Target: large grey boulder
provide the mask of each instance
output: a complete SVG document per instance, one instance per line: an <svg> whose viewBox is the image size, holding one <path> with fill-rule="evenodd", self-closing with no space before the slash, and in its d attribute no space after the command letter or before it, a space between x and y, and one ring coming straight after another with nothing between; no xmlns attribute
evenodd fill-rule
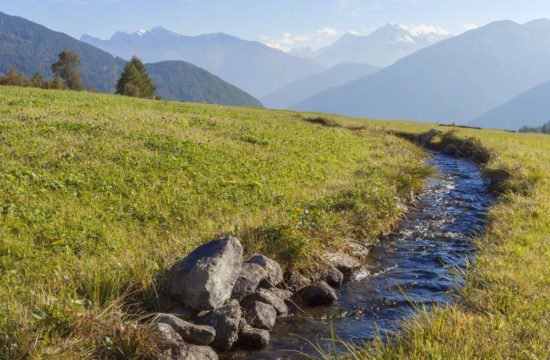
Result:
<svg viewBox="0 0 550 360"><path fill-rule="evenodd" d="M158 323L162 323L170 325L180 336L187 343L198 345L210 345L214 340L216 333L215 329L213 327L204 325L197 325L183 320L173 315L167 314L158 314L154 317L153 322Z"/></svg>
<svg viewBox="0 0 550 360"><path fill-rule="evenodd" d="M196 320L197 324L210 326L214 328L216 332L215 338L211 345L217 349L225 351L229 350L238 339L240 329L242 326L242 313L238 301L232 299L228 304L221 308L203 313L199 314Z"/></svg>
<svg viewBox="0 0 550 360"><path fill-rule="evenodd" d="M255 301L248 304L244 308L245 316L247 323L255 328L271 331L275 325L277 314L275 308L271 305L259 301Z"/></svg>
<svg viewBox="0 0 550 360"><path fill-rule="evenodd" d="M253 263L243 263L242 266L241 271L234 286L231 297L234 299L241 300L246 296L255 292L262 280L266 279L267 273L265 269L261 266L257 264Z"/></svg>
<svg viewBox="0 0 550 360"><path fill-rule="evenodd" d="M267 330L254 328L246 324L241 330L240 337L239 335L238 345L245 348L259 349L264 348L267 346L270 340L270 334Z"/></svg>
<svg viewBox="0 0 550 360"><path fill-rule="evenodd" d="M248 308L256 301L262 302L270 305L274 307L279 317L283 317L288 315L288 308L284 300L280 298L271 291L267 289L261 289L263 288L257 290L254 294L251 294L245 297L241 302L242 308Z"/></svg>
<svg viewBox="0 0 550 360"><path fill-rule="evenodd" d="M230 299L233 288L241 270L243 258L243 248L239 240L234 237L226 237L221 239L204 244L196 249L184 259L176 263L171 269L168 275L167 290L171 297L189 307L198 311L216 309L224 305L226 301Z"/></svg>
<svg viewBox="0 0 550 360"><path fill-rule="evenodd" d="M321 281L309 286L304 288L300 291L300 295L305 304L312 306L317 306L330 305L337 301L338 297L336 293L333 288L329 286L326 282Z"/></svg>
<svg viewBox="0 0 550 360"><path fill-rule="evenodd" d="M257 254L249 258L245 263L253 263L262 266L266 272L266 277L264 281L267 285L271 287L275 287L279 285L283 280L283 272L281 266L275 261L261 254Z"/></svg>

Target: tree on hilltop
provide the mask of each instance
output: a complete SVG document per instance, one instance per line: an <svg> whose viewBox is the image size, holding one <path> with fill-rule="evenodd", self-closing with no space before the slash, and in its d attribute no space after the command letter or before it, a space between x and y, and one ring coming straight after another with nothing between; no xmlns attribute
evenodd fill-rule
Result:
<svg viewBox="0 0 550 360"><path fill-rule="evenodd" d="M75 90L83 90L83 85L81 79L79 70L80 62L80 58L74 53L70 51L64 50L59 54L59 58L56 63L52 64L51 68L52 72L56 78L61 78L68 89Z"/></svg>
<svg viewBox="0 0 550 360"><path fill-rule="evenodd" d="M150 78L144 65L138 57L134 56L125 66L116 86L116 94L135 97L146 98L152 98L156 89Z"/></svg>

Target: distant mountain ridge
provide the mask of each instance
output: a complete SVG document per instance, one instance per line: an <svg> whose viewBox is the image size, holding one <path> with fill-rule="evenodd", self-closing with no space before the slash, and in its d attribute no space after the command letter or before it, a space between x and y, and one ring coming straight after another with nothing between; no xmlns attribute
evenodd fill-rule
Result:
<svg viewBox="0 0 550 360"><path fill-rule="evenodd" d="M47 77L51 76L51 64L56 61L59 53L63 50L68 50L76 53L80 57L81 63L80 69L83 82L87 88L104 92L114 92L114 87L126 61L88 44L79 41L65 34L51 30L45 27L22 18L8 15L0 12L0 73L6 73L12 65L20 71L29 76L39 71ZM231 105L254 106L261 106L260 102L248 94L205 71L194 66L183 62L176 63L150 64L146 65L151 74L158 89L158 93L167 99L214 103Z"/></svg>
<svg viewBox="0 0 550 360"><path fill-rule="evenodd" d="M161 28L155 28L149 31L135 33L117 32L108 40L102 40L86 35L81 36L81 40L117 56L127 59L133 55L137 55L147 62L154 62L172 60L180 60L188 62L205 69L225 80L254 95L260 97L274 90L297 80L321 71L325 69L313 60L296 57L258 42L243 40L223 33L194 36L186 36Z"/></svg>
<svg viewBox="0 0 550 360"><path fill-rule="evenodd" d="M380 70L380 68L364 64L348 63L338 65L323 72L295 82L279 89L267 95L260 100L268 107L286 109L316 94L336 86L342 85L367 75L373 74Z"/></svg>
<svg viewBox="0 0 550 360"><path fill-rule="evenodd" d="M261 102L245 92L201 68L189 63L181 61L168 61L145 65L152 80L157 86L156 94L164 99L171 100L183 100L192 102L254 107L262 107Z"/></svg>
<svg viewBox="0 0 550 360"><path fill-rule="evenodd" d="M541 21L522 25L509 21L499 21L437 43L404 58L375 74L313 96L292 108L298 110L317 111L355 116L391 119L406 119L429 122L466 123L517 95L550 78L550 31L546 31Z"/></svg>
<svg viewBox="0 0 550 360"><path fill-rule="evenodd" d="M333 66L338 64L351 62L360 63L381 67L389 66L398 60L419 50L452 36L446 30L431 26L419 26L415 27L398 24L387 24L368 35L362 36L349 33L345 34L336 42L332 45L319 50L310 56L317 61L326 66Z"/></svg>
<svg viewBox="0 0 550 360"><path fill-rule="evenodd" d="M515 97L482 115L473 121L469 123L469 125L487 128L497 128L511 130L516 130L524 126L536 127L541 126L550 120L550 80Z"/></svg>

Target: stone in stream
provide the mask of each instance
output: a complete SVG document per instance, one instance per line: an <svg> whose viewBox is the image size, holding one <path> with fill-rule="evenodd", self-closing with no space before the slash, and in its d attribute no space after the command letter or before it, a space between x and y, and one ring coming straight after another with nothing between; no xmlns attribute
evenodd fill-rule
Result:
<svg viewBox="0 0 550 360"><path fill-rule="evenodd" d="M338 297L334 289L325 282L321 281L309 286L304 288L300 291L300 295L305 304L312 306L317 306L330 305L337 301Z"/></svg>
<svg viewBox="0 0 550 360"><path fill-rule="evenodd" d="M275 308L271 305L261 302L257 301L253 301L244 307L245 318L248 324L256 328L267 330L271 331L275 325L277 314Z"/></svg>
<svg viewBox="0 0 550 360"><path fill-rule="evenodd" d="M197 311L215 309L220 307L230 298L233 288L241 270L243 255L243 248L239 240L234 237L226 237L221 239L204 244L196 249L184 259L176 263L171 269L168 275L167 286L167 291L172 298Z"/></svg>
<svg viewBox="0 0 550 360"><path fill-rule="evenodd" d="M281 267L278 263L271 259L261 254L256 254L244 262L247 263L252 263L260 265L266 271L267 275L263 282L262 281L262 286L275 287L279 285L283 280L283 272Z"/></svg>
<svg viewBox="0 0 550 360"><path fill-rule="evenodd" d="M324 256L330 261L331 261L334 266L343 273L347 274L351 273L354 269L361 267L361 262L355 258L349 255L342 253L328 253Z"/></svg>
<svg viewBox="0 0 550 360"><path fill-rule="evenodd" d="M258 349L265 348L268 344L270 340L270 335L269 331L262 329L258 329L254 328L249 325L245 325L241 330L238 341L237 345L246 348Z"/></svg>
<svg viewBox="0 0 550 360"><path fill-rule="evenodd" d="M284 300L278 297L273 291L267 289L260 288L256 292L245 297L241 302L241 306L244 308L248 308L256 301L262 302L270 305L274 307L279 317L283 317L288 315L288 308Z"/></svg>
<svg viewBox="0 0 550 360"><path fill-rule="evenodd" d="M242 313L238 301L232 300L222 308L206 312L199 314L196 320L196 324L212 326L216 331L216 335L212 345L215 348L225 351L229 350L237 340L242 323Z"/></svg>
<svg viewBox="0 0 550 360"><path fill-rule="evenodd" d="M262 266L255 263L243 263L240 273L233 288L231 297L234 299L240 300L250 294L254 293L260 284L262 280L266 279L267 274L266 270Z"/></svg>
<svg viewBox="0 0 550 360"><path fill-rule="evenodd" d="M214 340L216 333L215 329L213 327L204 325L198 325L182 320L174 315L166 314L158 314L154 317L153 322L158 323L162 323L170 325L181 337L187 343L198 345L210 345Z"/></svg>
<svg viewBox="0 0 550 360"><path fill-rule="evenodd" d="M331 266L327 269L325 279L328 284L333 287L337 288L341 286L344 280L344 274L334 266Z"/></svg>
<svg viewBox="0 0 550 360"><path fill-rule="evenodd" d="M288 274L285 282L287 287L290 291L295 292L311 284L311 280L305 276L297 272L293 272L289 274Z"/></svg>

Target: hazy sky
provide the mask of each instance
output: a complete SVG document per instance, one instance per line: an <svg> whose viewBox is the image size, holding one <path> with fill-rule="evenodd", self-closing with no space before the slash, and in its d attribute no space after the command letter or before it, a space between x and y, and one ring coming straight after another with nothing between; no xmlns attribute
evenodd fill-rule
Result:
<svg viewBox="0 0 550 360"><path fill-rule="evenodd" d="M488 23L495 20L507 19L523 22L536 18L550 17L550 0L0 0L0 11L13 15L18 15L78 38L84 33L103 38L107 38L118 30L132 31L160 26L189 35L217 32L225 32L242 38L261 41L284 48L307 46L318 47L334 40L343 33L349 31L366 33L389 22L411 25L430 25L457 34L469 28Z"/></svg>

